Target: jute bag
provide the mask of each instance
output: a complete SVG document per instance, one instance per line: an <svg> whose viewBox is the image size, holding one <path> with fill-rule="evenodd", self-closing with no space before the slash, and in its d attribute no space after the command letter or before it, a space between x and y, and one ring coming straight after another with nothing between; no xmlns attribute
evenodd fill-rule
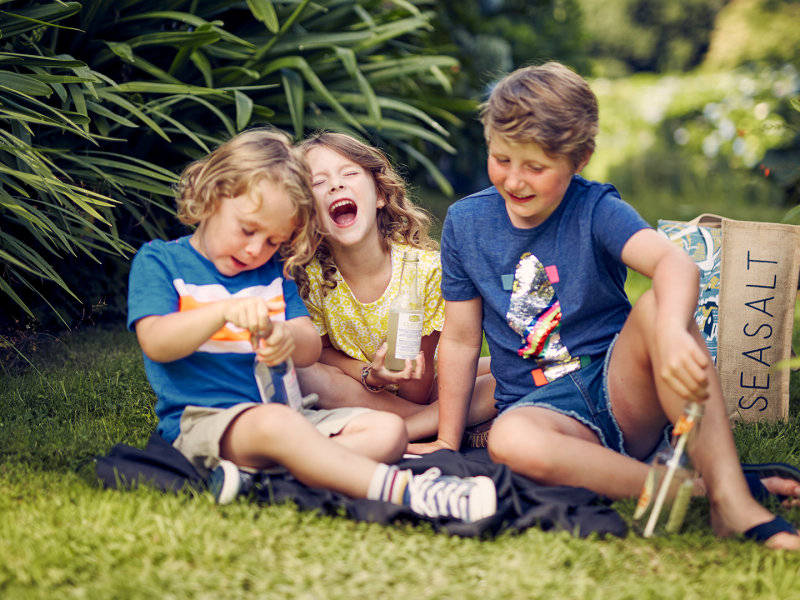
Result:
<svg viewBox="0 0 800 600"><path fill-rule="evenodd" d="M701 269L701 293L696 318L716 363L729 415L732 419L754 420L787 420L789 411L789 370L772 368L778 363L790 357L792 332L800 269L800 226L772 223L738 221L704 213L690 222L659 221L659 230L689 253Z"/></svg>

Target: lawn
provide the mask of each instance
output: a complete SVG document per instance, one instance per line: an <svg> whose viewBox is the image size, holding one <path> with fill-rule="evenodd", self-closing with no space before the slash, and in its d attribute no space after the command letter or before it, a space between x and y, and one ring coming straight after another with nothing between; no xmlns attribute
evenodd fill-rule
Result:
<svg viewBox="0 0 800 600"><path fill-rule="evenodd" d="M714 539L707 525L707 507L702 499L693 502L683 534L649 541L632 532L624 539L575 538L565 532L545 532L535 528L490 539L466 539L433 532L429 527L367 524L298 510L294 505L258 506L243 500L218 508L208 494L166 495L149 489L127 492L100 490L92 480L91 458L104 453L116 442L143 444L154 426L153 401L134 336L122 329L85 328L57 339L18 338L25 359L5 353L0 384L0 598L455 598L719 598L795 598L800 557L769 551L750 541ZM751 462L777 458L800 463L800 420L794 405L790 424L738 426L736 434L743 458ZM795 523L800 522L800 509L779 511ZM614 505L629 520L633 501Z"/></svg>

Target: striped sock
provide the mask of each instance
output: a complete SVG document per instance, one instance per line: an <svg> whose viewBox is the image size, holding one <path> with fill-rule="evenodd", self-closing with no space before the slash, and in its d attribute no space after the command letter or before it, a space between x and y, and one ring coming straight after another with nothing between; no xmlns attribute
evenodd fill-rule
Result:
<svg viewBox="0 0 800 600"><path fill-rule="evenodd" d="M391 466L381 463L376 469L371 480L367 494L367 499L379 500L400 505L408 504L406 491L411 477L411 472L407 470L400 470L395 466Z"/></svg>

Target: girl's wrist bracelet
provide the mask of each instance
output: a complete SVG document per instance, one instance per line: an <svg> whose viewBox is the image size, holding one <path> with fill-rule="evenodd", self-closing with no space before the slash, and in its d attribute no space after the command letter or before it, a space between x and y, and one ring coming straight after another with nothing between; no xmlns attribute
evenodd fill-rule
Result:
<svg viewBox="0 0 800 600"><path fill-rule="evenodd" d="M367 379L373 367L371 363L367 363L363 368L361 374L361 381L363 385L367 390L371 392L376 393L383 391L387 386L383 385L375 387L367 383Z"/></svg>

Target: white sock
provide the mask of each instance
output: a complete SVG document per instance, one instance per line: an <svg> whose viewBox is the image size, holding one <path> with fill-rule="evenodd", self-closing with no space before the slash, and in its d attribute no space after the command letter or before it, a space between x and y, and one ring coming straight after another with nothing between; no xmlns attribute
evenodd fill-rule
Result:
<svg viewBox="0 0 800 600"><path fill-rule="evenodd" d="M399 470L397 466L392 466L380 463L376 469L371 480L367 494L368 499L385 501L400 505L406 504L405 493L411 476L410 471L404 470Z"/></svg>

